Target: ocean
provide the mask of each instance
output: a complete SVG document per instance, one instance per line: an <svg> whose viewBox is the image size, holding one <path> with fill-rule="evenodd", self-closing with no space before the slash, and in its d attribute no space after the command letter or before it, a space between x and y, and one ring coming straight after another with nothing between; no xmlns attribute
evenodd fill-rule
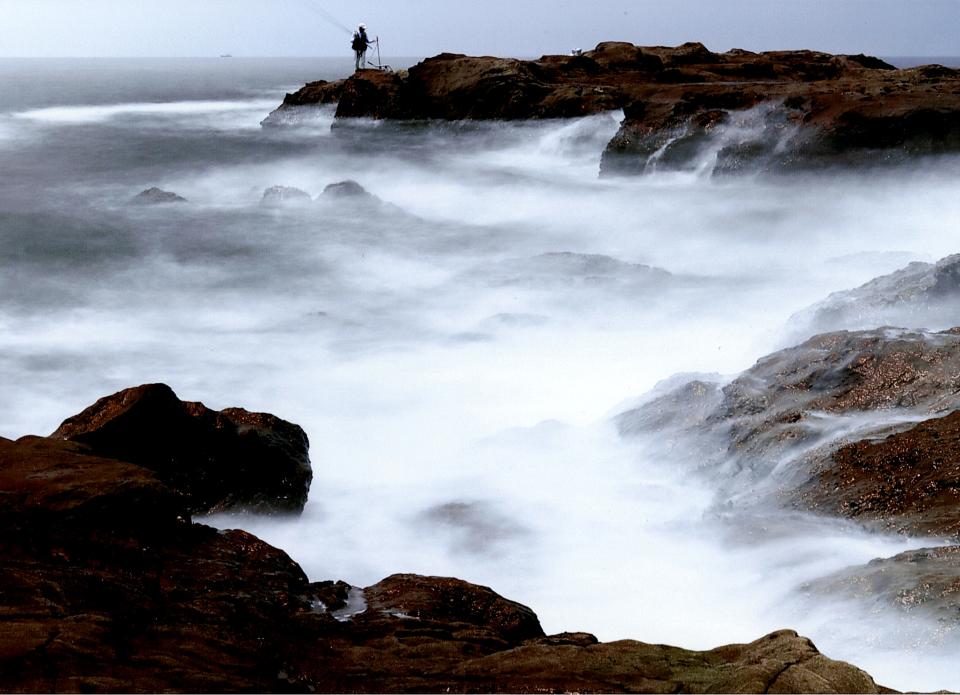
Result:
<svg viewBox="0 0 960 695"><path fill-rule="evenodd" d="M395 572L458 576L533 607L547 631L587 630L604 640L627 638L699 649L752 640L774 629L796 628L830 657L851 661L891 688L959 689L957 632L900 611L862 602L810 602L803 584L845 567L931 544L931 540L872 534L830 519L785 516L775 508L743 520L730 512L691 447L666 448L656 437L622 439L612 419L675 373L734 376L770 352L802 340L789 317L815 302L916 261L932 261L960 250L960 159L927 159L905 169L833 172L815 177L712 177L705 171L600 179L599 157L623 115L614 112L570 121L406 125L362 122L334 128L329 106L298 127L262 129L258 122L303 82L345 76L351 59L0 59L0 437L44 434L103 395L141 383L166 382L185 400L266 411L301 425L309 435L315 476L307 507L299 520L221 514L207 523L247 529L289 552L313 580L341 579L363 587ZM276 208L260 205L265 188L292 185L318 197L328 184L355 179L380 202L340 201ZM130 206L132 196L155 185L189 200L168 206Z"/></svg>

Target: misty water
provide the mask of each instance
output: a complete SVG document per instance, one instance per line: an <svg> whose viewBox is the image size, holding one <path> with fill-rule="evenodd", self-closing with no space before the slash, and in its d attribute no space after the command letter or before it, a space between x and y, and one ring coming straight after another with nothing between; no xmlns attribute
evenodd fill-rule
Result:
<svg viewBox="0 0 960 695"><path fill-rule="evenodd" d="M614 113L563 122L407 125L362 122L332 129L333 110L321 109L299 127L263 130L258 124L287 92L308 80L344 75L349 61L224 59L184 61L0 60L0 380L0 435L45 434L99 397L138 383L165 381L184 399L271 412L302 426L309 435L315 476L307 508L298 520L218 515L210 524L247 529L289 552L313 580L342 579L361 587L396 572L458 576L533 607L547 632L587 629L603 640L630 638L696 648L753 640L774 629L796 628L830 657L851 661L891 688L959 688L957 632L883 606L806 595L804 583L849 566L931 544L931 540L872 535L844 523L760 508L739 516L718 493L726 484L700 471L696 448L655 436L621 439L612 418L642 400L660 381L684 371L731 377L797 338L789 316L829 295L919 260L930 261L958 251L960 162L944 158L893 171L836 172L808 178L711 178L708 171L617 179L598 178L600 154L622 115ZM270 208L259 205L265 188L295 186L321 199L308 205ZM177 192L188 204L132 207L127 201L151 185ZM329 183L355 179L378 200L328 199L319 195Z"/></svg>

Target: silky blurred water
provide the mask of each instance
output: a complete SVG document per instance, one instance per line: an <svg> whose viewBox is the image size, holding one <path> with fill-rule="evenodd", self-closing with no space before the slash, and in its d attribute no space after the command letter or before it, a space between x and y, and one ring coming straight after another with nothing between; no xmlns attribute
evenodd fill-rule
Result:
<svg viewBox="0 0 960 695"><path fill-rule="evenodd" d="M302 425L310 437L315 476L307 509L298 521L220 516L213 523L247 528L289 552L314 580L335 578L366 586L393 572L452 575L486 585L535 609L547 631L590 630L605 640L627 637L699 648L752 639L786 626L810 636L827 656L853 661L890 687L959 689L954 633L855 604L832 603L812 612L797 597L802 582L930 541L873 536L829 520L784 518L776 509L746 521L718 514L715 482L697 475L696 455L665 452L655 439L620 440L610 418L676 371L734 375L791 338L790 315L827 295L920 260L933 260L958 250L958 161L945 158L890 172L846 172L805 179L750 176L720 181L692 173L599 179L599 156L622 116L616 113L563 122L405 125L364 122L332 129L332 109L320 109L298 128L262 129L258 124L288 92L307 80L345 75L349 60L224 60L0 61L0 436L45 433L101 396L138 383L165 381L184 399L269 411ZM260 206L262 191L273 185L297 186L320 200L307 206L274 209ZM132 196L153 185L176 192L189 203L150 207L128 205ZM379 200L324 199L325 185L354 178Z"/></svg>

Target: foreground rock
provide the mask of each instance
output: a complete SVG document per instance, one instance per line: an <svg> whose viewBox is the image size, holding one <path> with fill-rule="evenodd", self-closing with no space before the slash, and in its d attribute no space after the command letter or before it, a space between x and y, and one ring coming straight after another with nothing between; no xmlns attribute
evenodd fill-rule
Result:
<svg viewBox="0 0 960 695"><path fill-rule="evenodd" d="M238 407L215 412L201 403L180 401L171 389L163 384L151 384L128 389L101 399L79 414L65 420L50 437L82 443L90 454L131 462L155 472L160 479L185 495L190 513L205 513L237 508L260 512L300 512L305 504L312 478L307 437L300 427L269 414L249 412Z"/></svg>
<svg viewBox="0 0 960 695"><path fill-rule="evenodd" d="M864 671L820 655L810 641L784 630L747 645L731 645L702 653L631 641L602 644L586 632L545 636L533 611L486 588L447 578L395 575L363 590L337 581L310 584L300 568L282 552L241 531L219 531L191 522L177 476L164 483L160 473L128 461L91 455L88 446L58 438L27 437L15 442L0 440L0 690L50 692L362 692L457 691L560 692L568 690L622 692L877 692L881 690ZM136 430L140 408L173 402L162 387L142 387L111 396L73 421L102 437L125 416Z"/></svg>
<svg viewBox="0 0 960 695"><path fill-rule="evenodd" d="M287 98L264 124L281 124L307 105L337 102L337 118L416 119L517 119L574 117L623 108L626 118L603 154L602 173L629 174L657 169L707 169L725 173L746 170L796 171L822 165L890 163L911 156L960 150L960 72L935 65L900 71L879 59L861 55L834 55L811 51L775 51L756 53L737 49L718 54L695 42L675 47L640 47L620 42L606 42L579 56L544 56L534 61L443 53L396 74L367 69L335 84L312 83Z"/></svg>

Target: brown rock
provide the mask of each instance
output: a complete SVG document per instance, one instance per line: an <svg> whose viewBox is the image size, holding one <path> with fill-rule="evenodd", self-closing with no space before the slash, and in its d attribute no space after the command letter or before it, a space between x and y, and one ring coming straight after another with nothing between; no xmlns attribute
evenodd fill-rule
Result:
<svg viewBox="0 0 960 695"><path fill-rule="evenodd" d="M32 437L0 444L0 490L4 503L0 521L0 690L36 692L121 691L142 692L275 691L289 688L289 683L277 675L285 668L280 645L291 636L290 614L307 606L302 596L308 585L302 571L284 553L241 531L222 532L189 523L179 500L152 472L129 463L83 455L77 443Z"/></svg>
<svg viewBox="0 0 960 695"><path fill-rule="evenodd" d="M678 169L700 167L705 153L715 156L714 171L726 173L759 168L775 171L790 171L827 165L890 163L910 156L960 150L960 72L933 65L901 71L879 59L863 55L834 55L813 51L772 51L758 54L736 49L719 55L697 42L674 47L640 47L624 42L605 42L577 57L549 55L533 61L443 53L400 73L363 70L336 85L312 83L287 98L267 121L281 123L286 112L339 98L337 118L442 119L523 119L575 117L624 107L626 119L605 150L601 171L608 174L638 173L652 167ZM730 123L740 126L735 130L712 127ZM723 111L707 117L708 110Z"/></svg>
<svg viewBox="0 0 960 695"><path fill-rule="evenodd" d="M827 594L874 602L894 608L905 613L919 613L951 630L960 617L960 545L948 546L907 551L890 558L872 560L865 565L846 569L808 584L805 588L813 600L821 600Z"/></svg>
<svg viewBox="0 0 960 695"><path fill-rule="evenodd" d="M848 518L879 522L888 529L919 534L960 537L960 410L943 417L927 420L903 432L896 433L878 441L865 440L844 446L835 452L830 461L820 466L800 494L812 506L818 510Z"/></svg>
<svg viewBox="0 0 960 695"><path fill-rule="evenodd" d="M125 390L101 399L79 414L65 420L51 437L81 443L94 455L128 461L156 472L160 479L186 496L189 510L194 514L237 508L263 512L300 512L305 504L312 475L308 454L308 439L301 428L269 414L253 413L237 408L213 411L198 403L180 401L167 385L151 384Z"/></svg>
<svg viewBox="0 0 960 695"><path fill-rule="evenodd" d="M503 598L487 587L478 586L456 579L400 574L391 576L363 591L369 607L374 610L398 612L419 619L445 623L464 623L483 627L494 632L507 643L515 644L527 639L543 637L544 633L534 612L525 606Z"/></svg>
<svg viewBox="0 0 960 695"><path fill-rule="evenodd" d="M470 684L469 691L514 692L615 692L762 693L785 692L830 693L882 692L869 675L845 663L831 660L820 654L811 642L785 629L744 645L730 645L704 652L699 652L626 640L596 645L552 647L538 644L498 653L463 664L455 672Z"/></svg>
<svg viewBox="0 0 960 695"><path fill-rule="evenodd" d="M176 494L160 481L161 474L132 463L88 455L84 444L33 437L16 441L0 440L0 629L0 690L7 692L292 692L602 691L617 692L878 692L876 684L857 668L822 657L809 641L785 630L748 645L729 645L705 653L628 641L601 644L586 632L545 636L533 611L486 588L451 578L394 575L362 591L338 581L309 584L301 569L283 552L242 531L219 531L189 522ZM142 387L111 397L66 423L64 429L103 434L127 420L131 438L142 424L141 415L170 413L170 393L160 387ZM261 426L263 415L226 411L233 426ZM186 410L185 418L211 416L200 405L177 402ZM127 442L123 438L94 438L93 444Z"/></svg>

